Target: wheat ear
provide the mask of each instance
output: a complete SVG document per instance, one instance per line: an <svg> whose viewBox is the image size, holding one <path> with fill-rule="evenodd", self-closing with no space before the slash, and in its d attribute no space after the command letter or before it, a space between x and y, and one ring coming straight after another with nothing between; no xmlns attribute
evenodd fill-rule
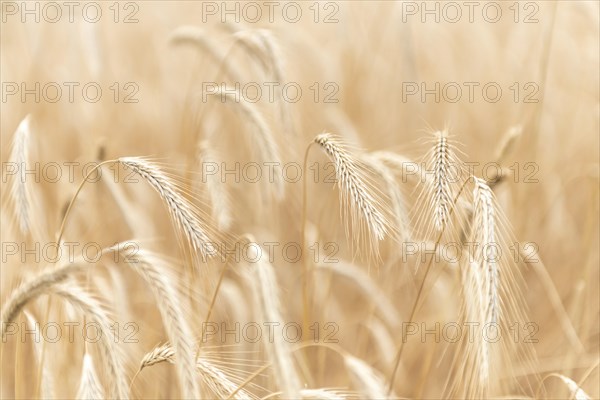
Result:
<svg viewBox="0 0 600 400"><path fill-rule="evenodd" d="M199 373L202 380L209 389L220 398L228 398L233 392L234 394L232 398L241 400L252 399L255 397L244 389L236 390L239 387L228 377L226 373L209 360L199 355L196 361L196 369ZM145 368L159 363L166 362L176 364L176 355L172 346L168 343L156 347L145 355L142 360L140 366L140 371Z"/></svg>
<svg viewBox="0 0 600 400"><path fill-rule="evenodd" d="M346 236L349 237L349 227L358 242L366 233L370 246L370 250L377 253L377 242L384 239L390 229L388 220L384 211L384 206L371 194L376 191L368 181L357 158L349 152L344 144L336 137L328 133L324 133L317 136L314 140L326 153L332 160L335 168L341 207L346 223Z"/></svg>
<svg viewBox="0 0 600 400"><path fill-rule="evenodd" d="M30 149L32 145L31 121L32 119L31 115L27 115L19 124L14 134L10 153L7 165L10 165L16 168L16 172L10 181L9 187L7 193L9 197L8 201L12 208L16 222L21 233L25 236L33 230L34 234L39 235L41 230L38 228L44 224L40 219L42 215L39 213L34 217L38 220L32 225L32 213L35 208L39 206L34 187L31 182L33 178L27 176L26 170L33 167L30 165L31 159Z"/></svg>
<svg viewBox="0 0 600 400"><path fill-rule="evenodd" d="M251 135L247 133L249 142L253 144L254 150L258 152L263 161L272 163L273 167L273 184L271 185L275 199L282 199L284 195L284 190L282 170L282 163L279 148L269 125L260 111L257 106L244 99L240 91L234 88L220 88L215 91L214 96L219 96L222 102L225 102L241 115L255 127L255 135Z"/></svg>
<svg viewBox="0 0 600 400"><path fill-rule="evenodd" d="M168 343L157 346L149 352L145 354L140 363L139 372L145 368L159 363L166 362L173 364L175 359L175 351L172 346Z"/></svg>
<svg viewBox="0 0 600 400"><path fill-rule="evenodd" d="M448 221L450 208L452 207L452 200L453 198L450 184L448 181L448 176L451 165L450 149L445 134L440 132L434 149L433 160L433 169L434 173L433 186L433 195L434 219L436 230L441 231Z"/></svg>
<svg viewBox="0 0 600 400"><path fill-rule="evenodd" d="M435 138L434 145L426 155L424 163L427 171L431 173L431 177L424 180L421 192L417 200L417 207L418 218L415 225L426 227L425 235L429 236L432 225L435 231L440 232L445 231L446 225L451 224L450 218L454 207L454 199L461 185L463 167L456 155L456 148L451 142L447 131L439 131L434 133Z"/></svg>
<svg viewBox="0 0 600 400"><path fill-rule="evenodd" d="M495 205L492 191L482 179L474 178L473 201L473 212L469 238L470 252L465 257L468 261L461 269L462 283L464 320L471 323L477 323L479 327L498 327L500 312L498 293L499 287L498 249L499 241L499 236ZM482 331L462 341L464 347L456 356L461 360L457 372L463 374L461 378L463 392L457 394L472 398L476 398L489 395L492 384L492 369L497 362L496 358L492 353L492 346L490 342L482 337Z"/></svg>
<svg viewBox="0 0 600 400"><path fill-rule="evenodd" d="M158 306L164 325L170 340L178 356L176 367L179 375L183 398L197 398L199 393L194 371L195 359L194 346L192 342L192 331L184 317L183 309L179 302L179 296L174 284L167 273L169 269L165 262L159 257L154 254L140 248L134 256L125 257L126 263L141 276L151 288ZM125 248L125 245L116 245L115 249Z"/></svg>
<svg viewBox="0 0 600 400"><path fill-rule="evenodd" d="M199 252L205 258L210 257L214 254L207 252L207 244L211 241L207 233L208 228L202 220L194 206L182 196L176 186L171 179L167 177L162 170L152 163L144 159L136 157L125 157L117 159L120 163L129 168L150 184L165 202L170 213L178 228L182 229L194 249Z"/></svg>

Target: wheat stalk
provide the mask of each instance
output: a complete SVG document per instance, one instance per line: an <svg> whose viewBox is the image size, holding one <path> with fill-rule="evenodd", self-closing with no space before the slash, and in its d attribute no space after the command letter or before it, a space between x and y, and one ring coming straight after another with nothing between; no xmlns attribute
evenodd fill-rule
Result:
<svg viewBox="0 0 600 400"><path fill-rule="evenodd" d="M0 319L3 323L0 327L3 339L5 340L6 330L7 324L13 322L19 313L29 301L46 292L54 286L67 279L71 274L84 268L84 265L77 263L73 263L54 269L45 271L33 278L26 281L12 291L4 302L0 315Z"/></svg>
<svg viewBox="0 0 600 400"><path fill-rule="evenodd" d="M386 165L384 161L380 160L376 155L368 154L363 158L365 163L378 175L380 176L383 181L392 206L395 223L394 231L398 232L400 236L399 238L400 242L405 242L410 241L412 235L410 231L409 221L404 199L399 186L395 179L392 169Z"/></svg>
<svg viewBox="0 0 600 400"><path fill-rule="evenodd" d="M496 214L493 197L493 193L482 179L475 178L475 188L473 194L474 201L473 230L470 242L476 244L475 261L485 277L485 296L487 304L485 308L486 322L493 323L497 323L498 313L499 315L498 300L499 272L497 261L499 254L496 250L498 245L497 234Z"/></svg>
<svg viewBox="0 0 600 400"><path fill-rule="evenodd" d="M416 225L425 227L425 236L430 235L431 225L436 232L446 231L451 234L453 232L445 229L446 225L451 224L450 217L455 206L454 200L462 184L464 169L462 164L456 155L456 149L449 139L448 131L438 131L434 133L435 141L433 146L426 155L424 160L425 168L432 176L422 180L422 189L417 200L417 216ZM459 218L461 210L459 209Z"/></svg>
<svg viewBox="0 0 600 400"><path fill-rule="evenodd" d="M468 243L470 245L466 262L461 269L462 289L464 296L463 305L464 321L477 323L480 331L463 339L463 350L456 354L460 360L457 372L462 375L459 379L463 382L455 385L456 394L471 398L478 398L482 396L488 396L498 383L494 371L500 363L499 354L493 351L496 346L482 335L483 329L501 329L501 304L499 296L500 285L499 264L503 241L498 213L493 193L483 179L473 177L473 188L472 218ZM507 299L507 304L515 300ZM458 385L463 386L459 390Z"/></svg>

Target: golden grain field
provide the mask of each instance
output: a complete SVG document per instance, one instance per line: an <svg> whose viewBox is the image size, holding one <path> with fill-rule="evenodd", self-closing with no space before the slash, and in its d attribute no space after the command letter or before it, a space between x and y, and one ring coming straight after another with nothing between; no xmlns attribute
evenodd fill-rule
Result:
<svg viewBox="0 0 600 400"><path fill-rule="evenodd" d="M366 399L405 398L591 399L600 397L599 187L600 169L600 6L596 1L305 1L2 1L0 42L2 203L1 228L0 395L4 398Z"/></svg>

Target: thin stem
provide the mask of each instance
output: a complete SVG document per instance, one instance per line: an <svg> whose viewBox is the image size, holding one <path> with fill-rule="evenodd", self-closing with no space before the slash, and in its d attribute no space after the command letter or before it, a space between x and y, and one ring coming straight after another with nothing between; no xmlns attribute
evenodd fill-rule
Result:
<svg viewBox="0 0 600 400"><path fill-rule="evenodd" d="M228 396L225 400L228 400L233 398L234 396L257 376L265 370L270 366L271 366L271 363L267 363L254 372L231 393Z"/></svg>
<svg viewBox="0 0 600 400"><path fill-rule="evenodd" d="M216 299L220 289L228 264L229 259L229 255L228 255L219 277L219 279L211 300L210 306L206 316L204 326L207 326L208 322L209 322L214 305L216 303ZM203 341L202 339L198 345L197 353L197 357L199 356L200 350L202 346ZM203 337L205 332L202 332Z"/></svg>
<svg viewBox="0 0 600 400"><path fill-rule="evenodd" d="M55 262L59 261L58 260L59 248L66 224L67 219L78 195L91 175L104 164L118 162L118 160L107 160L98 164L86 175L80 184L71 200L63 217L56 243L56 249ZM38 372L37 387L37 393L40 393L41 388L41 384L46 347L46 342L42 340L42 347L40 356L40 360ZM46 307L46 320L48 320L51 306L52 296L48 300ZM84 351L88 344L84 343Z"/></svg>
<svg viewBox="0 0 600 400"><path fill-rule="evenodd" d="M307 203L307 180L306 176L307 164L309 152L314 142L311 142L307 147L305 153L303 165L303 191L302 214L301 221L302 219L301 240L302 262L303 267L302 276L303 325L303 337L308 332L309 326L309 311L308 288L308 266L306 256L306 251L305 247L306 243L305 237L306 231Z"/></svg>
<svg viewBox="0 0 600 400"><path fill-rule="evenodd" d="M409 318L408 323L412 322L415 316L425 284L435 257L431 257L422 280ZM392 393L393 388L396 375L404 348L404 344L406 340L405 332L403 332L401 342L397 353L393 370L388 388L388 396ZM466 185L473 177L469 177L464 182L454 199L452 209L450 210L449 217L451 216L456 206L456 204ZM446 227L445 224L440 231L434 246L433 255L437 252L441 239Z"/></svg>
<svg viewBox="0 0 600 400"><path fill-rule="evenodd" d="M63 218L60 228L57 240L56 239L57 250L63 235L67 219L69 215L75 201L78 195L90 176L98 169L103 165L110 163L118 163L120 160L108 160L100 163L95 166L84 178L71 200Z"/></svg>

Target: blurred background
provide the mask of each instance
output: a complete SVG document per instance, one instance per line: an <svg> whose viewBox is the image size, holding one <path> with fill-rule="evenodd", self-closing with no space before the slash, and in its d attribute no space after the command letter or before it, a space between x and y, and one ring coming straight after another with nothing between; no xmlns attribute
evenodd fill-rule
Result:
<svg viewBox="0 0 600 400"><path fill-rule="evenodd" d="M464 162L472 163L476 176L493 172L481 168L496 161L509 175L494 190L520 247L529 242L542 264L521 266L529 320L535 323L537 366L507 373L521 378L538 373L546 392L524 391L526 397L567 398L570 392L562 381L547 376L556 372L581 383L588 396L598 398L599 312L599 4L593 1L435 2L346 1L342 2L151 2L78 2L74 4L35 2L2 2L0 67L2 86L0 156L8 161L15 132L26 115L30 115L29 158L43 164L60 163L63 178L54 183L40 171L35 187L34 235L22 236L11 221L11 208L3 204L2 242L47 243L55 239L67 205L84 176L85 164L127 156L147 156L159 160L201 201L197 205L210 215L206 192L198 182L201 170L193 161L201 141L210 139L219 158L230 163L255 160L247 121L226 104L204 98L216 86L238 84L270 128L285 162L302 163L307 145L320 132L336 133L361 151L387 150L417 161L427 152L429 132L448 128ZM358 271L383 297L376 301L348 279L316 276L314 300L321 322L336 322L338 346L368 364L389 381L403 321L407 321L424 269L393 259L393 244L386 242L377 268L352 256L337 209L337 192L322 182L309 186L308 235L341 244L336 257ZM148 185L127 185L121 190L106 182L85 187L70 217L64 240L93 241L107 247L122 240L136 240L184 265L184 257L161 201ZM227 182L232 220L225 233L234 236L251 234L259 241L301 241L302 182L287 183L285 197L278 201L264 195L262 185ZM138 322L137 343L124 345L132 377L143 355L165 339L158 312L142 282L124 268L98 270L88 281L120 322ZM450 344L426 342L407 346L394 389L399 397L436 398L443 396L451 358ZM234 269L227 272L211 318L217 323L252 321L251 293L244 276ZM35 370L27 368L33 355L9 340L3 347L2 398L34 396ZM439 269L417 321L453 321L460 307L458 284L450 267ZM79 379L83 342L48 344L56 397L74 397ZM360 391L334 354L314 348L305 352L314 364L311 385ZM299 265L279 259L273 262L288 321L301 321ZM137 376L132 397L177 397L172 367L160 365ZM2 301L17 284L46 265L44 261L12 259L2 259ZM264 29L275 44L270 66L240 37ZM242 368L249 375L266 357L260 345L239 343L215 354L237 351L246 359ZM210 291L197 294L199 309L189 308L190 319L199 328L211 298ZM259 397L275 391L271 372L259 377ZM520 133L508 152L498 155L510 130ZM418 193L409 185L403 190L412 209ZM44 302L30 306L37 320L44 320ZM277 82L275 100L268 99L269 83ZM68 318L55 301L54 319ZM75 162L72 179L65 179L68 162ZM379 303L388 304L394 315L382 314ZM9 179L3 163L3 197ZM276 98L284 86L290 101ZM315 150L310 159L324 160ZM498 396L522 392L509 389Z"/></svg>

